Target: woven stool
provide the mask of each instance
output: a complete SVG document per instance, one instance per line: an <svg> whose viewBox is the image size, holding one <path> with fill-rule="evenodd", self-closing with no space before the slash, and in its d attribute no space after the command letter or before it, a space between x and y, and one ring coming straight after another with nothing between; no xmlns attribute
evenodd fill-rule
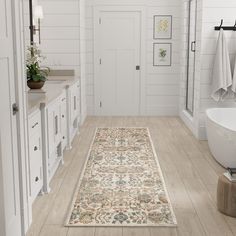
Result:
<svg viewBox="0 0 236 236"><path fill-rule="evenodd" d="M236 182L232 182L227 179L224 175L221 175L218 180L217 195L217 206L219 211L224 214L232 217L236 217Z"/></svg>

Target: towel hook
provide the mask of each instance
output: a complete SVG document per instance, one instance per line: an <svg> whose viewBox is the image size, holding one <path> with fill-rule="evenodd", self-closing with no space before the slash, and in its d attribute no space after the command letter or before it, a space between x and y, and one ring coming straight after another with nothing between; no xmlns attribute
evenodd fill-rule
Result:
<svg viewBox="0 0 236 236"><path fill-rule="evenodd" d="M233 26L233 30L236 31L236 19L235 21L235 25Z"/></svg>
<svg viewBox="0 0 236 236"><path fill-rule="evenodd" d="M221 23L219 27L221 30L223 23L223 19L221 19Z"/></svg>

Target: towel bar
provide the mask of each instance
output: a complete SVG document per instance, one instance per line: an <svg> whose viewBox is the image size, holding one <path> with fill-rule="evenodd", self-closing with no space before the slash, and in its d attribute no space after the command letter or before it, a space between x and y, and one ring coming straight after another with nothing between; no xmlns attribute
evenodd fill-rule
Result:
<svg viewBox="0 0 236 236"><path fill-rule="evenodd" d="M235 25L233 26L223 26L223 19L221 19L221 23L220 26L215 26L215 30L218 31L221 29L228 31L236 31L236 22L235 20Z"/></svg>

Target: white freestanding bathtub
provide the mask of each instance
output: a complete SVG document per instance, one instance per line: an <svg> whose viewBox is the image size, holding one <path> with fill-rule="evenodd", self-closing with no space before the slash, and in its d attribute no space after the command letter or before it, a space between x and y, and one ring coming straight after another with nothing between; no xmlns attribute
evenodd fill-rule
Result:
<svg viewBox="0 0 236 236"><path fill-rule="evenodd" d="M212 153L215 158L220 164L226 168L228 167L232 168L236 168L236 108L214 108L206 110L207 117L206 124L208 140L209 146Z"/></svg>

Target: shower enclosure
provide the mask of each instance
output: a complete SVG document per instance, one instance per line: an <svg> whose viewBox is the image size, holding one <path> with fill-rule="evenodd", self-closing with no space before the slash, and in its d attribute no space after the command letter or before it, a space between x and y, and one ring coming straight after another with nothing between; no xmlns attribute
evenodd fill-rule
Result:
<svg viewBox="0 0 236 236"><path fill-rule="evenodd" d="M186 96L186 110L192 115L193 115L194 109L194 92L195 72L195 62L196 42L196 31L197 11L197 0L189 0L189 6L188 27L188 43L187 64L187 75Z"/></svg>

